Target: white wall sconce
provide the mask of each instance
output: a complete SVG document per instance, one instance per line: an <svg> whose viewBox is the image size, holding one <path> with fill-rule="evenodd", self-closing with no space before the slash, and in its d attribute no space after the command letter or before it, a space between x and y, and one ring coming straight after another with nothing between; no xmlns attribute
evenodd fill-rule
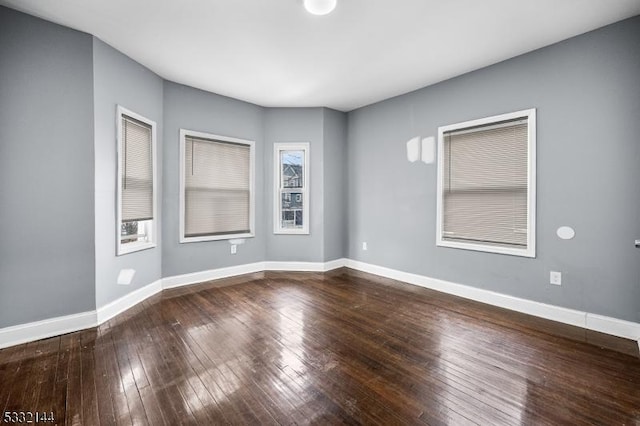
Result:
<svg viewBox="0 0 640 426"><path fill-rule="evenodd" d="M432 136L421 139L419 135L412 138L406 143L407 147L407 158L409 162L415 162L421 160L427 164L433 163L435 158L435 140Z"/></svg>

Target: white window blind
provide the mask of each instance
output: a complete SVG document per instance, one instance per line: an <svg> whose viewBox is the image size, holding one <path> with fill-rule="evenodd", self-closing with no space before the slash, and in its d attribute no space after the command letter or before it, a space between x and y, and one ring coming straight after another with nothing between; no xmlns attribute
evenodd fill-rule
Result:
<svg viewBox="0 0 640 426"><path fill-rule="evenodd" d="M152 148L152 126L122 114L122 131L124 142L123 146L122 185L122 222L141 221L153 219L153 171Z"/></svg>
<svg viewBox="0 0 640 426"><path fill-rule="evenodd" d="M527 117L518 119L454 130L444 132L442 182L442 241L448 241L477 243L483 245L519 248L526 248L528 241L528 205L529 193L528 182L529 130Z"/></svg>
<svg viewBox="0 0 640 426"><path fill-rule="evenodd" d="M185 139L184 192L184 237L200 237L250 233L251 207L251 155L250 146L245 144L207 139L187 135Z"/></svg>

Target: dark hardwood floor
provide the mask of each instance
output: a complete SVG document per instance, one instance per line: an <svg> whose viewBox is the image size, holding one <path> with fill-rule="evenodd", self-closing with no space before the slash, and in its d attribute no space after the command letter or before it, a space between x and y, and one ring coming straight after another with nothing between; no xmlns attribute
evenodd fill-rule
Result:
<svg viewBox="0 0 640 426"><path fill-rule="evenodd" d="M153 297L98 328L0 350L0 405L5 411L53 412L56 424L144 424L154 425L199 424L427 424L438 425L567 424L640 425L640 361L635 343L539 319L358 272L343 269L332 273L270 273L249 275L166 291Z"/></svg>

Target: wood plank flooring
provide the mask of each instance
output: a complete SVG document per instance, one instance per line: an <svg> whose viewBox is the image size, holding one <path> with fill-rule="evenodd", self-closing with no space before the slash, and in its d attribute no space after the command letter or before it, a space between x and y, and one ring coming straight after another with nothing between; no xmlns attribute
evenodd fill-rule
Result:
<svg viewBox="0 0 640 426"><path fill-rule="evenodd" d="M0 350L0 407L5 411L54 412L55 424L85 425L272 424L400 424L465 425L567 424L640 425L640 361L635 343L535 318L343 268L328 274L276 272L248 275L167 291L155 296L100 327Z"/></svg>

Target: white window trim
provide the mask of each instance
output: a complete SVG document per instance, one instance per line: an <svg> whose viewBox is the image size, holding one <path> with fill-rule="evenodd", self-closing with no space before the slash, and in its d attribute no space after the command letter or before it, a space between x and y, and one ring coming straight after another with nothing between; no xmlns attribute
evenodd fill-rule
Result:
<svg viewBox="0 0 640 426"><path fill-rule="evenodd" d="M310 145L308 142L298 142L294 143L274 143L274 182L273 186L274 190L274 234L289 235L307 235L310 233L309 229L310 201L309 197L310 179L309 167ZM280 170L280 151L284 150L289 151L291 150L304 151L305 160L304 165L303 188L295 191L303 193L303 227L299 229L282 228L281 223L280 197L282 192Z"/></svg>
<svg viewBox="0 0 640 426"><path fill-rule="evenodd" d="M121 106L117 104L116 118L117 140L117 164L116 201L117 205L116 212L116 255L118 256L152 248L157 246L156 240L158 225L157 193L158 189L157 180L157 128L156 122ZM150 126L152 130L152 162L153 208L153 217L151 226L146 228L148 242L136 242L124 244L121 243L122 201L122 192L123 148L122 116L125 115Z"/></svg>
<svg viewBox="0 0 640 426"><path fill-rule="evenodd" d="M210 241L227 240L242 238L251 238L255 236L255 143L254 141L218 135L185 129L180 129L180 163L179 168L180 172L179 219L179 243L186 243ZM238 233L213 236L185 237L185 160L186 138L188 136L199 138L209 139L246 145L250 146L250 211L249 220L250 232L246 233Z"/></svg>
<svg viewBox="0 0 640 426"><path fill-rule="evenodd" d="M436 246L470 250L509 255L536 258L536 109L528 109L515 112L438 127L438 152L437 197L436 230ZM528 229L527 248L523 249L450 241L444 240L442 236L443 232L443 204L442 200L443 196L444 146L444 134L450 131L470 127L485 125L501 121L511 120L520 118L528 118L528 168L527 172L528 182L528 202L527 223Z"/></svg>

